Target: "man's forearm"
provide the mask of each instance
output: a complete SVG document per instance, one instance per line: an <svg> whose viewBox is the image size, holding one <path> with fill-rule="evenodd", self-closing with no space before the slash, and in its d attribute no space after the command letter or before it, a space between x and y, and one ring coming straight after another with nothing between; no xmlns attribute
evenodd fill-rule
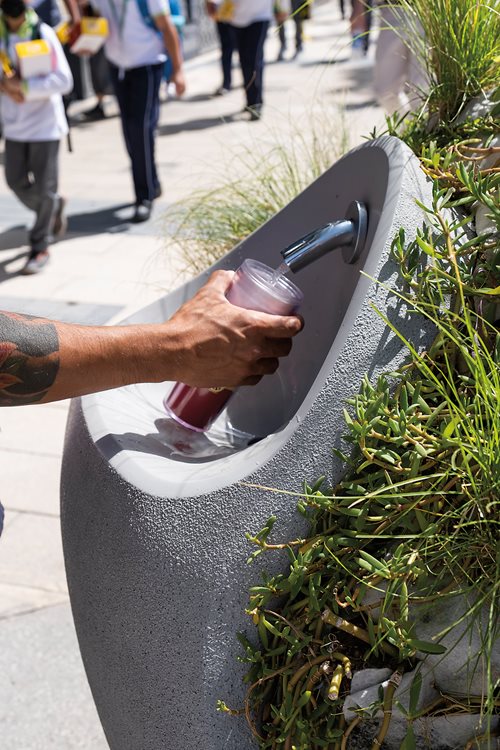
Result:
<svg viewBox="0 0 500 750"><path fill-rule="evenodd" d="M0 405L18 405L39 402L44 398L53 385L59 369L59 342L56 327L51 322L10 313L0 313L0 329L2 333L0 343Z"/></svg>
<svg viewBox="0 0 500 750"><path fill-rule="evenodd" d="M166 322L140 325L99 327L73 325L12 313L0 311L0 406L6 406L54 401L141 382L181 381L198 387L230 387L256 383L264 375L276 371L279 357L289 354L292 338L302 329L300 318L270 315L240 308L229 303L226 294L234 276L233 272L217 271L208 282Z"/></svg>
<svg viewBox="0 0 500 750"><path fill-rule="evenodd" d="M158 365L153 360L157 355L160 341L168 346L168 334L154 326L140 326L90 327L71 325L10 313L2 312L0 316L0 407L53 401L117 387L144 380L169 379L169 368L164 364L160 375Z"/></svg>
<svg viewBox="0 0 500 750"><path fill-rule="evenodd" d="M64 0L64 4L66 7L70 16L72 23L75 24L81 21L81 14L79 6L77 0Z"/></svg>

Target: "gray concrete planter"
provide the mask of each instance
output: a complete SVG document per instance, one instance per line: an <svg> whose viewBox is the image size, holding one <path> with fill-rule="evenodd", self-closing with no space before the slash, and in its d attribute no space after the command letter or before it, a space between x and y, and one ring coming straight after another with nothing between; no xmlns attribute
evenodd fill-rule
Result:
<svg viewBox="0 0 500 750"><path fill-rule="evenodd" d="M85 668L111 750L251 750L255 745L244 722L216 712L217 698L240 705L245 691L241 679L246 667L237 663L236 631L252 628L245 613L248 586L259 577L258 566L247 567L248 548L244 532L258 530L273 512L280 518L279 535L288 539L302 529L303 519L296 514L294 496L257 490L251 484L300 492L303 481L325 473L335 483L344 469L330 451L342 438L344 401L356 391L365 372L372 378L397 366L406 355L401 343L372 308L377 306L421 349L432 336L389 290L398 283L395 265L389 258L392 237L403 226L410 238L424 219L414 200L429 201L430 191L416 159L400 141L386 136L350 152L273 219L219 262L216 267L235 268L247 256L278 266L280 248L328 221L342 218L351 200L365 201L370 211L367 248L354 266L344 263L340 252L332 253L293 277L304 292L305 330L278 372L254 388L241 389L208 435L193 441L167 419L161 402L170 384L133 386L86 397L71 404L62 474L62 526L68 580L75 623ZM205 273L132 317L129 323L167 319L206 279Z"/></svg>

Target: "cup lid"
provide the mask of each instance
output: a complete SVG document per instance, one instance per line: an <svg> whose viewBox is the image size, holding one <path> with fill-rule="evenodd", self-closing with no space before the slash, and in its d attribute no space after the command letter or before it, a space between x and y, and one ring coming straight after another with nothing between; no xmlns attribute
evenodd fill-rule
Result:
<svg viewBox="0 0 500 750"><path fill-rule="evenodd" d="M291 281L283 274L275 276L275 270L269 266L255 259L245 259L238 270L246 275L265 293L278 298L287 303L297 308L302 302L304 297L302 290Z"/></svg>

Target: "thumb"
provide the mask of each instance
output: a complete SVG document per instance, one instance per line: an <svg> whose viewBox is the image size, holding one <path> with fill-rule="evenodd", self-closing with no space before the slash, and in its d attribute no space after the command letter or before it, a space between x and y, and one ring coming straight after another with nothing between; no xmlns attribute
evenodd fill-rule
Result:
<svg viewBox="0 0 500 750"><path fill-rule="evenodd" d="M222 294L225 295L233 280L235 273L236 272L224 270L219 270L212 273L205 285L207 289L209 288Z"/></svg>

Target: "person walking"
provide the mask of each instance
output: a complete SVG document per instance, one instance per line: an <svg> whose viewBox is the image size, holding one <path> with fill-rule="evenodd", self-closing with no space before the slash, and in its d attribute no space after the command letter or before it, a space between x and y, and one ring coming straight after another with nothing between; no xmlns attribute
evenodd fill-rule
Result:
<svg viewBox="0 0 500 750"><path fill-rule="evenodd" d="M310 17L310 3L305 0L277 0L274 4L274 13L277 26L280 43L280 48L277 60L279 62L283 61L287 46L285 22L290 15L294 22L295 28L295 52L292 59L296 59L303 50L303 22Z"/></svg>
<svg viewBox="0 0 500 750"><path fill-rule="evenodd" d="M155 132L158 124L160 105L160 89L167 52L172 64L172 81L179 97L184 93L185 87L179 38L171 19L167 0L91 0L93 4L102 16L108 20L109 34L105 44L105 53L109 63L111 79L119 107L124 138L131 165L135 196L135 209L131 221L144 222L150 218L154 200L162 194L155 157Z"/></svg>
<svg viewBox="0 0 500 750"><path fill-rule="evenodd" d="M222 85L214 91L216 96L222 96L228 93L232 87L232 60L234 51L236 48L236 43L234 30L230 23L232 16L233 5L231 0L226 0L217 7L211 2L205 2L207 14L216 22L217 32L219 39L221 54L222 80Z"/></svg>
<svg viewBox="0 0 500 750"><path fill-rule="evenodd" d="M28 0L27 5L35 10L39 18L45 23L53 28L62 22L62 16L60 6L57 0ZM64 0L64 5L69 15L71 24L75 26L81 19L81 15L79 9L77 0Z"/></svg>
<svg viewBox="0 0 500 750"><path fill-rule="evenodd" d="M231 18L231 24L234 30L243 79L246 98L246 111L248 111L250 121L259 120L262 114L263 98L264 44L269 26L273 16L273 0L233 0L233 6ZM223 0L216 0L209 3L210 11L216 13Z"/></svg>
<svg viewBox="0 0 500 750"><path fill-rule="evenodd" d="M58 159L60 139L69 132L61 96L71 90L73 83L72 77L65 55L54 31L46 24L40 21L36 13L21 0L2 0L0 23L0 50L8 61L12 74L7 75L4 68L0 84L2 120L5 139L5 174L7 184L25 206L35 212L36 218L29 236L30 252L22 274L35 274L42 270L49 259L49 242L53 236L62 236L66 228L66 219L64 214L65 200L58 193ZM44 39L50 48L52 60L52 70L49 74L20 79L16 43Z"/></svg>
<svg viewBox="0 0 500 750"><path fill-rule="evenodd" d="M406 10L396 2L385 2L379 6L380 26L375 55L374 76L374 90L378 103L389 116L396 113L400 116L416 110L423 105L429 85L424 69L414 52L409 41L409 34L418 32L418 27L413 28Z"/></svg>

